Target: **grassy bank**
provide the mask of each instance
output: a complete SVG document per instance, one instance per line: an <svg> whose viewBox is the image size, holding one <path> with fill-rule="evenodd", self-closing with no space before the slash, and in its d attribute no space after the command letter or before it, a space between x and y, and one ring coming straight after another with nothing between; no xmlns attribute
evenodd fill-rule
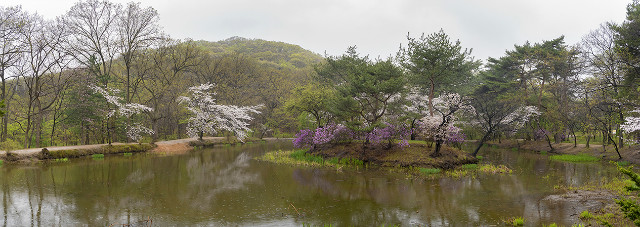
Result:
<svg viewBox="0 0 640 227"><path fill-rule="evenodd" d="M596 157L586 154L563 154L561 155L553 155L549 157L552 160L556 161L573 162L577 163L590 162L596 162L600 161L600 159Z"/></svg>
<svg viewBox="0 0 640 227"><path fill-rule="evenodd" d="M53 159L76 158L85 156L96 155L102 155L102 156L111 154L130 153L145 152L153 149L156 145L148 144L124 144L120 145L107 145L96 148L90 149L80 149L58 150L54 150L50 151L44 147L40 153L40 159Z"/></svg>

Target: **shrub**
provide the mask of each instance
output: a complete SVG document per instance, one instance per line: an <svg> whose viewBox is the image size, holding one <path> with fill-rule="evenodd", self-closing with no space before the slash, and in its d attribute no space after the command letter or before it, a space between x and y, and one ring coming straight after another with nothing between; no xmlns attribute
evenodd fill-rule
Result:
<svg viewBox="0 0 640 227"><path fill-rule="evenodd" d="M0 150L10 151L20 149L22 148L22 145L18 142L7 138L6 141L2 142L0 142Z"/></svg>
<svg viewBox="0 0 640 227"><path fill-rule="evenodd" d="M619 205L622 212L624 213L625 217L633 221L636 226L640 226L640 206L637 201L629 198L623 198L621 199L616 199L615 202ZM618 166L618 170L629 177L634 183L625 187L627 191L632 192L636 191L640 191L640 187L638 187L640 184L640 175L632 171L631 167L624 167Z"/></svg>

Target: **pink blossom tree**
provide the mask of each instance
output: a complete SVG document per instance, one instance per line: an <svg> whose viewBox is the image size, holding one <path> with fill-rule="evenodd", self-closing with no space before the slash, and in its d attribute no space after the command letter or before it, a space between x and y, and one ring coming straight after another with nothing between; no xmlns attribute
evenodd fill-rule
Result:
<svg viewBox="0 0 640 227"><path fill-rule="evenodd" d="M457 121L456 113L469 112L473 111L473 108L470 104L470 99L462 96L456 93L445 93L432 100L434 114L423 117L420 121L420 126L418 130L422 136L435 142L435 149L431 156L435 157L440 156L441 145L447 140L448 136L452 135L449 130L456 128L453 124Z"/></svg>
<svg viewBox="0 0 640 227"><path fill-rule="evenodd" d="M189 96L182 96L177 99L181 104L185 104L187 109L193 114L188 120L187 133L190 137L198 137L201 141L204 133L215 135L220 130L233 132L237 138L242 142L247 135L246 132L251 131L248 127L250 121L252 120L251 113L260 114L258 110L262 106L250 106L218 105L213 97L215 93L209 91L216 85L207 83L188 88Z"/></svg>

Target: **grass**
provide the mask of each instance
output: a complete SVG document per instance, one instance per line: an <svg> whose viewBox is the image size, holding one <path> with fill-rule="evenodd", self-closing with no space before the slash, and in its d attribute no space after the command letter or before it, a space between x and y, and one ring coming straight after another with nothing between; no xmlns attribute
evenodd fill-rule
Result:
<svg viewBox="0 0 640 227"><path fill-rule="evenodd" d="M122 154L124 155L122 156L132 156L132 153L126 152Z"/></svg>
<svg viewBox="0 0 640 227"><path fill-rule="evenodd" d="M555 161L574 162L578 163L587 162L596 162L600 160L599 158L591 156L587 154L578 154L574 155L568 154L564 154L560 155L556 155L550 156L550 159Z"/></svg>
<svg viewBox="0 0 640 227"><path fill-rule="evenodd" d="M515 226L524 226L525 220L523 217L513 217L506 220L502 220L508 225Z"/></svg>
<svg viewBox="0 0 640 227"><path fill-rule="evenodd" d="M312 155L306 153L306 150L299 150L283 151L279 151L267 152L263 156L256 158L259 160L271 162L279 164L284 164L306 166L312 166L319 167L323 166L330 167L355 166L355 167L364 166L364 161L353 158L341 158L343 159L335 158L325 159L319 156Z"/></svg>
<svg viewBox="0 0 640 227"><path fill-rule="evenodd" d="M479 166L478 171L482 173L489 174L509 174L513 171L504 165L497 165L499 166L488 164L483 164Z"/></svg>
<svg viewBox="0 0 640 227"><path fill-rule="evenodd" d="M67 158L59 158L54 160L56 161L54 162L67 162L70 160Z"/></svg>
<svg viewBox="0 0 640 227"><path fill-rule="evenodd" d="M589 211L585 210L586 211L581 212L579 216L582 219L592 219L594 217Z"/></svg>
<svg viewBox="0 0 640 227"><path fill-rule="evenodd" d="M466 169L476 169L478 168L478 164L465 164L461 166L463 167L461 168Z"/></svg>
<svg viewBox="0 0 640 227"><path fill-rule="evenodd" d="M442 170L441 169L433 168L420 168L419 171L420 173L428 175L433 174L437 174L442 172Z"/></svg>
<svg viewBox="0 0 640 227"><path fill-rule="evenodd" d="M94 159L102 159L104 158L104 154L94 154L90 156Z"/></svg>

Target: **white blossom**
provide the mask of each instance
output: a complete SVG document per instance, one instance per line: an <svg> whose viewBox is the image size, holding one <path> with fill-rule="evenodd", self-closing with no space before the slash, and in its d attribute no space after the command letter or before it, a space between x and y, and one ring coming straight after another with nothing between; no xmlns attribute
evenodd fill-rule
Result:
<svg viewBox="0 0 640 227"><path fill-rule="evenodd" d="M137 123L132 124L134 125L126 125L127 131L127 136L131 139L139 143L142 138L142 134L146 134L151 135L155 133L153 130L143 126Z"/></svg>
<svg viewBox="0 0 640 227"><path fill-rule="evenodd" d="M630 133L638 131L640 131L640 117L639 117L627 116L629 117L625 117L625 123L624 123L621 125L620 126L621 130L626 131L624 132ZM635 110L629 112L636 113L640 113L640 109L637 109Z"/></svg>
<svg viewBox="0 0 640 227"><path fill-rule="evenodd" d="M108 112L105 117L109 118L115 116L123 116L128 118L136 114L154 110L153 109L144 105L136 103L122 103L122 97L117 96L111 94L120 92L117 89L105 88L93 85L88 85L91 89L100 94L106 99L108 103L116 107L116 108ZM155 132L151 129L145 127L137 123L130 125L128 123L124 123L127 129L127 137L137 142L139 142L142 138L142 134L154 134Z"/></svg>
<svg viewBox="0 0 640 227"><path fill-rule="evenodd" d="M212 97L215 93L207 91L215 86L209 83L189 88L190 97L184 96L178 97L179 102L187 105L187 109L194 115L189 118L187 133L190 137L198 137L199 133L215 134L220 130L227 131L235 133L236 137L241 141L247 136L245 132L252 131L248 128L249 122L254 118L249 115L252 113L261 113L257 110L262 106L248 106L240 107L233 105L222 105L216 104L215 99Z"/></svg>
<svg viewBox="0 0 640 227"><path fill-rule="evenodd" d="M418 128L420 134L426 138L438 141L442 141L446 140L448 136L453 134L451 130L460 130L454 126L457 120L455 114L462 112L470 112L474 111L473 107L469 105L468 99L456 93L445 93L432 100L434 112L434 116L430 116L427 111L422 114L428 115L420 119L420 124ZM419 97L413 100L420 100ZM422 98L423 101L426 98ZM425 101L421 103L426 103Z"/></svg>
<svg viewBox="0 0 640 227"><path fill-rule="evenodd" d="M523 127L528 122L531 117L538 116L541 114L537 107L533 106L522 106L511 113L504 118L501 122L501 124L510 126L512 127L514 131L519 129Z"/></svg>

